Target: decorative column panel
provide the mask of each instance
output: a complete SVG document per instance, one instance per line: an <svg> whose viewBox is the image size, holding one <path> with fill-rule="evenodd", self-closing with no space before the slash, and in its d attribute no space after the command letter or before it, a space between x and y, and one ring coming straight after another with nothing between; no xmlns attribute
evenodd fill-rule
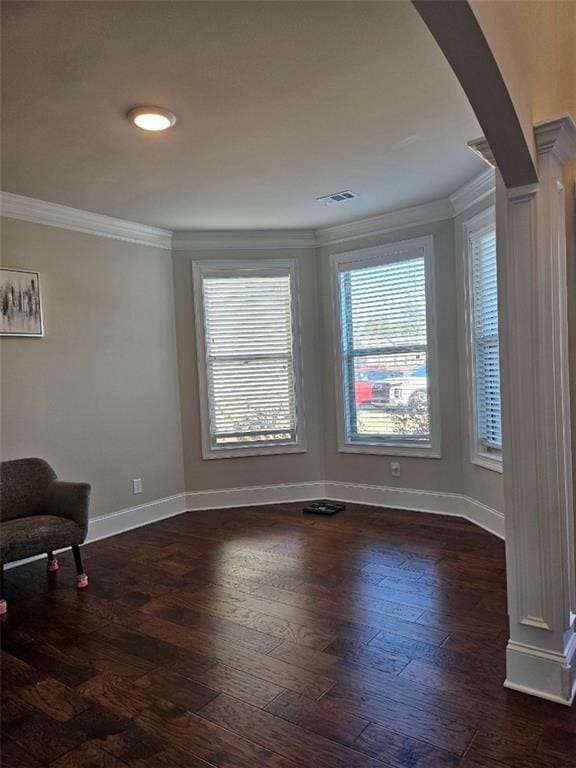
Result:
<svg viewBox="0 0 576 768"><path fill-rule="evenodd" d="M569 116L535 127L539 184L507 190L498 173L496 195L501 369L506 545L510 638L507 649L507 687L566 704L572 704L576 690L576 580L571 448L571 425L568 372L566 246L562 167L576 151L576 126ZM474 142L474 147L492 161L484 141Z"/></svg>

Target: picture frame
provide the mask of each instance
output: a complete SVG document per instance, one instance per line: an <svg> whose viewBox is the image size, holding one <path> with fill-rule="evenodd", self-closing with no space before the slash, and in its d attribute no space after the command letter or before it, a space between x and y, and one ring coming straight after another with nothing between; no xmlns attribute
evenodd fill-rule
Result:
<svg viewBox="0 0 576 768"><path fill-rule="evenodd" d="M39 273L34 271L15 268L0 267L0 337L42 337L44 333Z"/></svg>

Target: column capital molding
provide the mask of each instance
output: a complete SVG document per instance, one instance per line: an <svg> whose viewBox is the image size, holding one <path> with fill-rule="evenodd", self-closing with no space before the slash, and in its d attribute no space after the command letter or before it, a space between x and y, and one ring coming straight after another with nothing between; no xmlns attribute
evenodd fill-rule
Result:
<svg viewBox="0 0 576 768"><path fill-rule="evenodd" d="M485 137L481 137L470 141L466 144L469 148L481 157L492 167L496 167L495 157L489 144Z"/></svg>
<svg viewBox="0 0 576 768"><path fill-rule="evenodd" d="M558 161L563 165L568 162L573 155L576 154L576 124L570 115L565 115L549 121L543 122L534 126L534 132L536 147L538 155L545 155L549 153L553 154Z"/></svg>

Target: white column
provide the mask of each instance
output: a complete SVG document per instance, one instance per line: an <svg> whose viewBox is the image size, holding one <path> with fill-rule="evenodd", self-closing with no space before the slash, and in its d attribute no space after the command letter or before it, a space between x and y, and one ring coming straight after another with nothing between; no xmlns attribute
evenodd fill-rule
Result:
<svg viewBox="0 0 576 768"><path fill-rule="evenodd" d="M576 124L567 116L535 127L539 183L526 187L506 189L498 173L496 195L504 472L506 546L510 635L507 650L506 687L565 704L572 704L576 691L576 566L571 449L571 424L568 375L566 245L562 167L576 151ZM474 147L490 159L485 142L480 141Z"/></svg>

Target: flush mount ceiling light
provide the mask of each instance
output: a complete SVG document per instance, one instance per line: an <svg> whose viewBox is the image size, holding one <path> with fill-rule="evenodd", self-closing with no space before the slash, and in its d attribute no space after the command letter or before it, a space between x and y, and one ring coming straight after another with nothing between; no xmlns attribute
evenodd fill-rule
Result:
<svg viewBox="0 0 576 768"><path fill-rule="evenodd" d="M135 125L143 130L152 131L163 131L173 126L176 121L175 115L171 112L163 108L152 106L142 106L131 109L127 115L128 119Z"/></svg>

